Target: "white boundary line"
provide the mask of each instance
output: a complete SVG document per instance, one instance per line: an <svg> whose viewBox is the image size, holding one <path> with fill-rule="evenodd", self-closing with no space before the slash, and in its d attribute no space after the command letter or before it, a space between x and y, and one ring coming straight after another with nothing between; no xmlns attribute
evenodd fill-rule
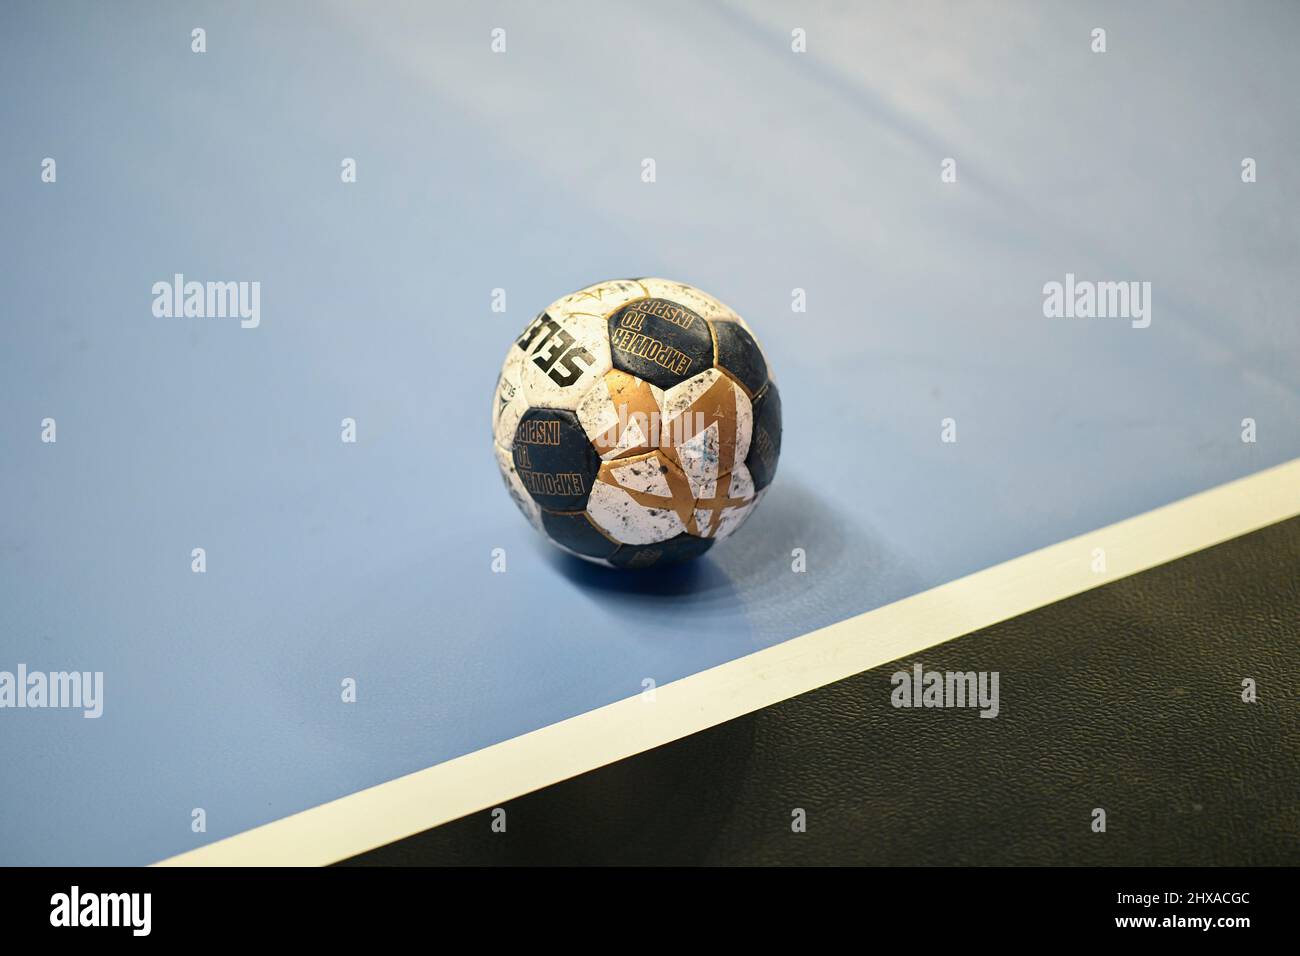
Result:
<svg viewBox="0 0 1300 956"><path fill-rule="evenodd" d="M1300 458L1057 544L657 688L653 704L638 695L338 799L161 861L161 865L322 865L344 859L663 744L1062 599L1300 514ZM1093 572L1093 548L1104 548L1107 572Z"/></svg>

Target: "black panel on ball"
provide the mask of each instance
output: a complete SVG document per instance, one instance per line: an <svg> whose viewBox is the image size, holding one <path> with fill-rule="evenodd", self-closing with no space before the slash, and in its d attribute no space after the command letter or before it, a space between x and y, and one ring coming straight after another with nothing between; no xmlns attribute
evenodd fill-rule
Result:
<svg viewBox="0 0 1300 956"><path fill-rule="evenodd" d="M765 389L754 398L753 405L754 429L749 452L745 463L753 479L756 492L761 490L771 483L775 475L780 452L782 427L781 420L781 399L775 383L769 382Z"/></svg>
<svg viewBox="0 0 1300 956"><path fill-rule="evenodd" d="M512 455L518 476L531 497L543 508L555 511L580 511L585 508L590 491L600 466L600 458L588 439L573 411L532 408L524 413L518 424L512 444Z"/></svg>
<svg viewBox="0 0 1300 956"><path fill-rule="evenodd" d="M619 546L595 528L584 512L576 513L557 513L542 510L541 517L543 526L546 532L555 542L579 554L597 558L609 558Z"/></svg>
<svg viewBox="0 0 1300 956"><path fill-rule="evenodd" d="M615 311L609 318L609 336L613 366L663 389L667 389L713 366L713 342L708 323L695 312L667 299L649 298L632 302Z"/></svg>
<svg viewBox="0 0 1300 956"><path fill-rule="evenodd" d="M742 384L751 396L756 395L767 382L768 372L762 353L754 339L746 329L738 323L729 321L717 321L712 323L717 343L717 354L716 365L727 372Z"/></svg>
<svg viewBox="0 0 1300 956"><path fill-rule="evenodd" d="M650 545L623 545L609 557L610 562L619 568L647 568L672 564L693 559L703 554L713 545L715 538L703 538L684 532L668 540Z"/></svg>

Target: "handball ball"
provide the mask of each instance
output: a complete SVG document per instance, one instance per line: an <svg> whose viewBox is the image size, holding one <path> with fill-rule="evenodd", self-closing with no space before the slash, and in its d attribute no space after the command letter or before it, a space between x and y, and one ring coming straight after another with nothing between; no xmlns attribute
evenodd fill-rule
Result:
<svg viewBox="0 0 1300 956"><path fill-rule="evenodd" d="M558 299L533 320L509 349L500 374L492 411L495 452L505 485L525 517L554 544L586 560L621 568L643 568L696 558L745 523L774 477L781 443L781 401L766 358L750 328L731 309L703 291L678 282L645 278L601 282Z"/></svg>

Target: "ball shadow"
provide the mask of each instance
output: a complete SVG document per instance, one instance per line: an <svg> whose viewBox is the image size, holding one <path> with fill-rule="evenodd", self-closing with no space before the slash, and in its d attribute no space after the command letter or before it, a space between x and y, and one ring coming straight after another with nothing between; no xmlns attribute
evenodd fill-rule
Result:
<svg viewBox="0 0 1300 956"><path fill-rule="evenodd" d="M603 594L633 620L642 619L687 633L718 626L732 631L742 619L753 646L760 647L810 631L922 589L904 557L889 553L875 532L795 478L779 477L749 520L735 535L716 544L706 555L688 563L641 570L606 568L571 556L538 538L546 562L578 588Z"/></svg>
<svg viewBox="0 0 1300 956"><path fill-rule="evenodd" d="M836 622L921 589L921 581L904 556L891 552L875 529L819 494L815 489L788 477L778 478L749 521L732 539L722 542L709 553L722 573L733 583L739 611L749 616L761 643L784 639Z"/></svg>
<svg viewBox="0 0 1300 956"><path fill-rule="evenodd" d="M797 480L777 479L748 521L731 540L721 543L712 553L733 580L764 581L783 580L791 575L795 549L801 549L805 560L820 568L836 567L841 563L852 528L851 520L838 513L811 489Z"/></svg>

